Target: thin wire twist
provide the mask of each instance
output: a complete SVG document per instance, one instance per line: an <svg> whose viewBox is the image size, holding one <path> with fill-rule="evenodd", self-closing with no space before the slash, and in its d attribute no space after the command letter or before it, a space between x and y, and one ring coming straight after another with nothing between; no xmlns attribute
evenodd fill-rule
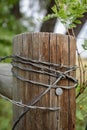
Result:
<svg viewBox="0 0 87 130"><path fill-rule="evenodd" d="M51 90L51 88L55 88L53 89L60 87L64 89L70 89L75 88L78 82L75 78L69 75L70 73L71 72L76 70L77 68L77 66L69 66L61 64L57 64L46 62L39 61L30 59L31 58L26 58L16 55L12 56L8 56L0 58L0 61L2 61L8 58L11 58L12 60L12 64L13 68L12 70L13 76L22 81L37 85L41 86L46 87L46 90L45 90L38 95L35 99L33 99L29 105L23 104L23 103L8 99L8 98L2 95L0 95L2 97L16 105L22 107L26 108L27 106L27 110L24 111L18 118L15 122L13 126L12 130L14 130L16 126L23 116L31 109L36 109L49 110L56 111L54 110L58 110L61 108L59 107L52 107L54 108L48 107L43 107L35 106L35 105L47 92ZM19 75L13 70L17 69L15 70L21 70L27 72L32 72L45 75L51 76L56 78L56 80L51 84L50 85L38 82L32 80L26 79L23 77ZM63 80L61 79L66 79L70 80L75 84L72 86L59 86L57 85L60 80ZM21 66L17 65L20 64L18 63L28 65L34 67L32 68L25 68ZM59 71L58 69L62 69L61 68L67 69L63 72Z"/></svg>

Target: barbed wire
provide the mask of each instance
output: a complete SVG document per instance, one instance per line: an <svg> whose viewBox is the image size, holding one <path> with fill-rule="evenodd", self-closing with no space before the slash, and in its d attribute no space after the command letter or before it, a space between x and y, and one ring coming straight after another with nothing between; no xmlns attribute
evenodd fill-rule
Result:
<svg viewBox="0 0 87 130"><path fill-rule="evenodd" d="M78 82L79 81L74 78L75 77L70 76L70 72L74 71L79 67L75 66L69 66L61 64L57 64L46 62L39 61L30 59L31 58L25 58L18 55L14 55L12 56L8 56L2 57L0 58L0 62L9 58L12 59L12 63L11 63L13 67L12 70L13 76L18 79L24 82L27 82L35 85L42 86L46 88L46 90L45 90L38 95L38 96L34 98L36 99L33 99L29 105L23 104L22 102L18 102L14 100L12 100L0 94L1 97L20 107L28 108L18 117L18 118L15 122L12 128L12 130L14 130L16 126L24 115L31 109L36 109L49 110L54 111L62 109L59 107L61 106L57 107L47 107L35 106L36 103L49 91L53 88L55 89L58 88L66 89L68 90L76 87ZM32 72L36 73L50 76L55 77L55 80L50 84L46 84L32 80L26 79L25 78L20 76L15 70L15 69L17 70L21 70L27 72ZM74 85L72 86L59 86L57 85L60 80L64 80L62 79L66 80L65 79L72 81ZM29 69L29 67L25 68L26 67L19 66L19 62L21 64L25 64L31 66ZM64 68L64 72L60 71L61 68Z"/></svg>
<svg viewBox="0 0 87 130"><path fill-rule="evenodd" d="M0 93L0 97L2 97L4 99L17 106L23 108L35 109L39 109L46 110L56 111L60 109L60 107L45 107L33 106L27 105L21 102L15 101L16 100L11 100L11 99L1 94Z"/></svg>

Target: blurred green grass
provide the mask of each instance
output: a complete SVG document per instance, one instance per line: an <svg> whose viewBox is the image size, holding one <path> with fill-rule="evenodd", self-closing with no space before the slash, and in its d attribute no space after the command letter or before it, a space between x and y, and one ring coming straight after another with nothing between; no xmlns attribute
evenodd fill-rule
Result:
<svg viewBox="0 0 87 130"><path fill-rule="evenodd" d="M5 100L1 98L0 99L0 130L11 130L12 122L12 104Z"/></svg>
<svg viewBox="0 0 87 130"><path fill-rule="evenodd" d="M85 130L85 127L87 123L87 87L84 92L85 93L82 93L76 101L76 107L77 105L76 110L76 130Z"/></svg>

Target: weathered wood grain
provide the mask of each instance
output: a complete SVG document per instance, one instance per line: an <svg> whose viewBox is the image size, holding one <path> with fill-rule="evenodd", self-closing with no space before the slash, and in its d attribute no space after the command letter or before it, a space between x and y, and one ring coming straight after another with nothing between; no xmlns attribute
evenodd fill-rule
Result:
<svg viewBox="0 0 87 130"><path fill-rule="evenodd" d="M75 89L71 89L71 91L70 89L68 93L69 97L69 104L68 102L69 106L69 129L74 130L76 129L76 117L75 119L76 111L76 106L75 99L76 101L75 97L76 97ZM68 41L69 51L68 49L69 54L68 58L69 64L70 66L74 66L76 63L76 52L75 54L76 46L75 42L76 44L76 42L74 38L72 37L68 37ZM76 77L76 72L74 71L70 73L70 75ZM69 85L73 85L73 82L72 84L69 80L68 83Z"/></svg>
<svg viewBox="0 0 87 130"><path fill-rule="evenodd" d="M6 96L11 99L12 99L12 91L13 85L12 78L12 74L11 70L12 68L11 64L2 64L4 63L0 64L0 93L4 95L5 96Z"/></svg>
<svg viewBox="0 0 87 130"><path fill-rule="evenodd" d="M60 106L61 109L57 111L39 110L41 109L33 110L33 109L28 112L16 127L16 130L66 130L75 130L75 110L76 112L75 103L75 88L71 89L73 90L69 90L63 89L63 94L57 97L56 92L55 94L56 89L52 89L45 95L41 98L39 102L35 104L35 105L43 107L55 107ZM62 35L50 33L26 33L24 34L18 35L14 38L13 49L14 50L13 54L17 54L23 57L30 58L34 60L43 61L52 63L63 64L70 66L75 65L75 48L76 50L75 43L75 39L72 37L70 37ZM25 104L30 104L30 102L34 99L42 92L46 90L46 88L28 83L26 83L17 79L14 77L13 98L14 100L21 101ZM47 75L39 74L32 72L25 72L21 70L18 70L14 68L14 71L19 75L25 78L26 79L32 80L46 84L51 84L57 79ZM14 122L18 117L25 109L19 109L18 107L14 107L13 112L14 110ZM62 79L57 85L59 86L64 85L68 86L73 83L71 83L68 79ZM38 70L37 68L30 65L24 65L16 63L19 65L26 68L30 68ZM73 74L73 72L69 74L75 77L75 71ZM63 71L64 73L65 69L58 69L62 71ZM50 69L53 67L49 67Z"/></svg>

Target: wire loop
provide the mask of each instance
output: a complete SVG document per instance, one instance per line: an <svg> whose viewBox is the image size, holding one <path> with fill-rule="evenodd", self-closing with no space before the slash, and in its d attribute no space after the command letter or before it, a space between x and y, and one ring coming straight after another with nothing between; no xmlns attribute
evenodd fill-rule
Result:
<svg viewBox="0 0 87 130"><path fill-rule="evenodd" d="M12 59L12 63L11 63L13 67L12 70L13 76L19 80L25 82L36 85L41 87L45 87L46 89L42 92L32 101L28 105L21 103L23 102L18 102L14 100L12 100L0 94L1 97L20 107L28 108L19 116L19 117L15 122L13 126L12 130L14 130L16 126L22 117L31 109L39 109L44 110L57 111L61 109L58 105L58 107L46 107L36 106L35 104L48 92L52 89L55 89L60 88L69 90L74 88L76 87L78 82L77 79L76 79L70 75L71 72L76 70L79 67L75 66L69 66L61 64L50 63L48 62L44 62L36 60L33 60L29 58L25 58L18 55L14 55L12 56L1 57L0 59L0 62L8 58L11 58ZM54 77L55 80L50 84L46 84L41 82L34 81L34 80L27 79L22 76L21 77L18 73L18 71L21 71L19 70L26 72L30 72L39 74L44 75L48 75L50 77ZM73 85L71 86L62 86L64 85L59 86L58 84L60 80L67 80L73 83ZM28 66L26 67L22 66L24 65Z"/></svg>

